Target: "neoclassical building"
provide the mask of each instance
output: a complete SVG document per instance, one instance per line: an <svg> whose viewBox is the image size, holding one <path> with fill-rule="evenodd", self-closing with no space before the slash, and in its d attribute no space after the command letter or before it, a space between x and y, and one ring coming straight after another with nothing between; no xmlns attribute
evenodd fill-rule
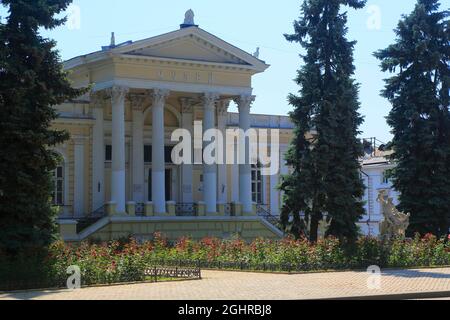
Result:
<svg viewBox="0 0 450 320"><path fill-rule="evenodd" d="M251 114L252 104L257 104L252 93L252 77L270 67L265 62L203 30L194 24L192 12L188 12L184 23L179 30L140 41L115 44L114 34L110 46L103 47L100 51L76 57L64 63L74 87L92 86L91 92L75 101L69 101L57 107L59 117L54 124L55 128L67 130L71 136L70 140L56 148L63 160L55 173L55 193L52 201L61 208L60 230L64 240L71 241L90 239L107 240L130 236L143 239L151 238L154 232L162 232L172 239L184 236L199 238L207 236L227 237L237 234L246 239L252 239L261 236L272 238L282 237L282 232L271 223L271 215L278 216L281 203L281 193L276 189L281 175L289 172L282 159L292 136L293 127L288 117ZM172 131L181 128L193 131L195 121L203 121L203 132L215 127L224 132L229 128L280 129L280 170L273 176L263 176L259 165L239 165L173 164L171 154L175 143L171 139ZM237 104L239 112L231 114L228 110L231 101Z"/></svg>

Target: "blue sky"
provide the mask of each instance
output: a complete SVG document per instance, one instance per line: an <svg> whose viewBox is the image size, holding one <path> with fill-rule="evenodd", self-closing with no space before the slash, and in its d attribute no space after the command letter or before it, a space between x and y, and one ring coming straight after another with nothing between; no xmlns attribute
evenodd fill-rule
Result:
<svg viewBox="0 0 450 320"><path fill-rule="evenodd" d="M70 28L66 26L44 33L44 35L56 39L63 60L76 56L98 50L103 45L109 44L111 31L116 32L116 41L138 40L178 29L184 18L185 11L190 8L194 9L196 22L202 28L250 53L260 46L260 57L272 66L263 74L256 76L253 84L254 92L258 97L251 112L257 113L286 115L291 109L286 100L287 94L299 90L293 80L302 62L298 56L301 49L299 45L290 43L284 39L283 34L293 32L292 22L299 16L301 0L268 1L264 0L236 0L218 1L196 0L165 0L161 1L147 0L75 0L73 4L80 8L80 28ZM402 15L413 10L416 0L369 0L366 8L358 11L349 10L349 39L358 41L355 52L356 78L361 85L360 100L362 105L361 112L365 117L365 123L361 128L363 137L375 137L387 143L391 137L385 118L390 109L389 103L378 95L384 86L383 79L388 75L382 73L379 68L379 63L371 54L378 49L385 48L396 39L393 31ZM448 8L450 0L441 0L441 4ZM5 17L5 11L1 8L0 15Z"/></svg>

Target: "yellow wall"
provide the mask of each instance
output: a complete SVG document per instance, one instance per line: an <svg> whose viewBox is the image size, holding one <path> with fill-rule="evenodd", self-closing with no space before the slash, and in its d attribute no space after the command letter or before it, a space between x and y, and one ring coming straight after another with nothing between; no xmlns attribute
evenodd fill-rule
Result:
<svg viewBox="0 0 450 320"><path fill-rule="evenodd" d="M71 137L78 136L83 136L86 138L84 146L84 183L85 181L84 196L85 201L84 206L84 212L91 212L92 194L92 159L92 125L88 123L65 123L56 121L53 125L53 128L59 130L65 130L69 133ZM74 184L75 180L74 173L74 141L70 138L64 145L63 151L67 157L64 164L68 169L68 176L65 177L69 182L65 200L65 205L73 207L74 197Z"/></svg>
<svg viewBox="0 0 450 320"><path fill-rule="evenodd" d="M95 63L88 67L83 66L70 70L69 76L75 87L79 87L86 86L90 83L97 83L110 81L116 78L158 81L223 86L240 87L251 87L252 81L252 73L248 71L230 70L214 68L206 66L194 66L178 64L172 65L155 61L118 58L114 58L100 63Z"/></svg>
<svg viewBox="0 0 450 320"><path fill-rule="evenodd" d="M109 224L102 229L89 236L89 240L105 241L132 236L141 240L150 240L155 232L161 232L170 240L174 241L186 236L188 236L195 240L199 240L206 237L226 238L238 235L243 239L247 241L251 241L259 237L276 239L280 237L259 221L214 221L210 222L204 221L197 221L193 219L192 221L182 222L172 221L174 222L137 222L133 223L113 222Z"/></svg>

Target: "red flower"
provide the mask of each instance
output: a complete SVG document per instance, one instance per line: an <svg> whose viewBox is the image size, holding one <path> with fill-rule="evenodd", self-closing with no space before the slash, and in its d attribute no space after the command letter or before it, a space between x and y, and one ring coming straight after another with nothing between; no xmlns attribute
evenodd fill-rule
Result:
<svg viewBox="0 0 450 320"><path fill-rule="evenodd" d="M434 236L432 233L427 233L424 237L423 239L425 240L429 240L435 237Z"/></svg>

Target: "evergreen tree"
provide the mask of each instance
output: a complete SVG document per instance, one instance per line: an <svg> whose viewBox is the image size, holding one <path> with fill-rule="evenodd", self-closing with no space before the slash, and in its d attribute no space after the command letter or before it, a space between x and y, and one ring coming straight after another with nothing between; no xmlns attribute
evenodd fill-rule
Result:
<svg viewBox="0 0 450 320"><path fill-rule="evenodd" d="M386 80L386 87L382 94L392 105L392 109L387 119L394 137L390 145L393 151L391 158L396 164L396 168L391 172L395 189L401 193L399 209L411 214L409 235L416 233L424 234L430 232L438 236L447 235L449 230L450 208L450 125L449 102L450 66L450 25L448 11L439 11L439 0L419 0L411 14L404 16L395 30L397 41L386 49L376 52L375 56L382 61L381 69L396 75Z"/></svg>
<svg viewBox="0 0 450 320"><path fill-rule="evenodd" d="M359 158L363 153L362 142L356 137L359 133L358 128L363 121L359 113L358 87L353 78L355 68L353 64L353 53L355 42L351 42L346 39L347 29L347 14L340 11L343 6L359 9L364 7L366 0L305 0L302 5L301 16L294 24L295 34L285 36L288 41L300 43L306 54L302 56L304 64L298 72L296 82L300 88L298 95L290 95L288 100L295 109L290 113L295 126L294 138L286 159L293 170L292 174L284 177L280 188L284 193L284 204L282 210L282 223L296 235L306 232L306 225L309 224L309 236L311 241L317 241L318 226L325 213L331 224L327 234L351 241L355 240L358 234L357 223L364 212L362 200L364 186L360 176L360 167ZM301 218L300 213L305 213L305 219Z"/></svg>
<svg viewBox="0 0 450 320"><path fill-rule="evenodd" d="M54 215L51 204L52 183L51 172L55 169L58 160L57 155L49 150L50 147L63 142L68 138L68 133L51 129L51 123L57 116L53 106L81 95L85 91L72 89L63 70L58 53L54 50L55 42L42 37L39 32L39 28L52 29L63 24L66 19L58 19L54 16L65 10L72 0L2 0L1 3L7 8L9 13L5 23L0 24L0 212L0 252L15 255L38 248L45 248L52 240L55 232Z"/></svg>

